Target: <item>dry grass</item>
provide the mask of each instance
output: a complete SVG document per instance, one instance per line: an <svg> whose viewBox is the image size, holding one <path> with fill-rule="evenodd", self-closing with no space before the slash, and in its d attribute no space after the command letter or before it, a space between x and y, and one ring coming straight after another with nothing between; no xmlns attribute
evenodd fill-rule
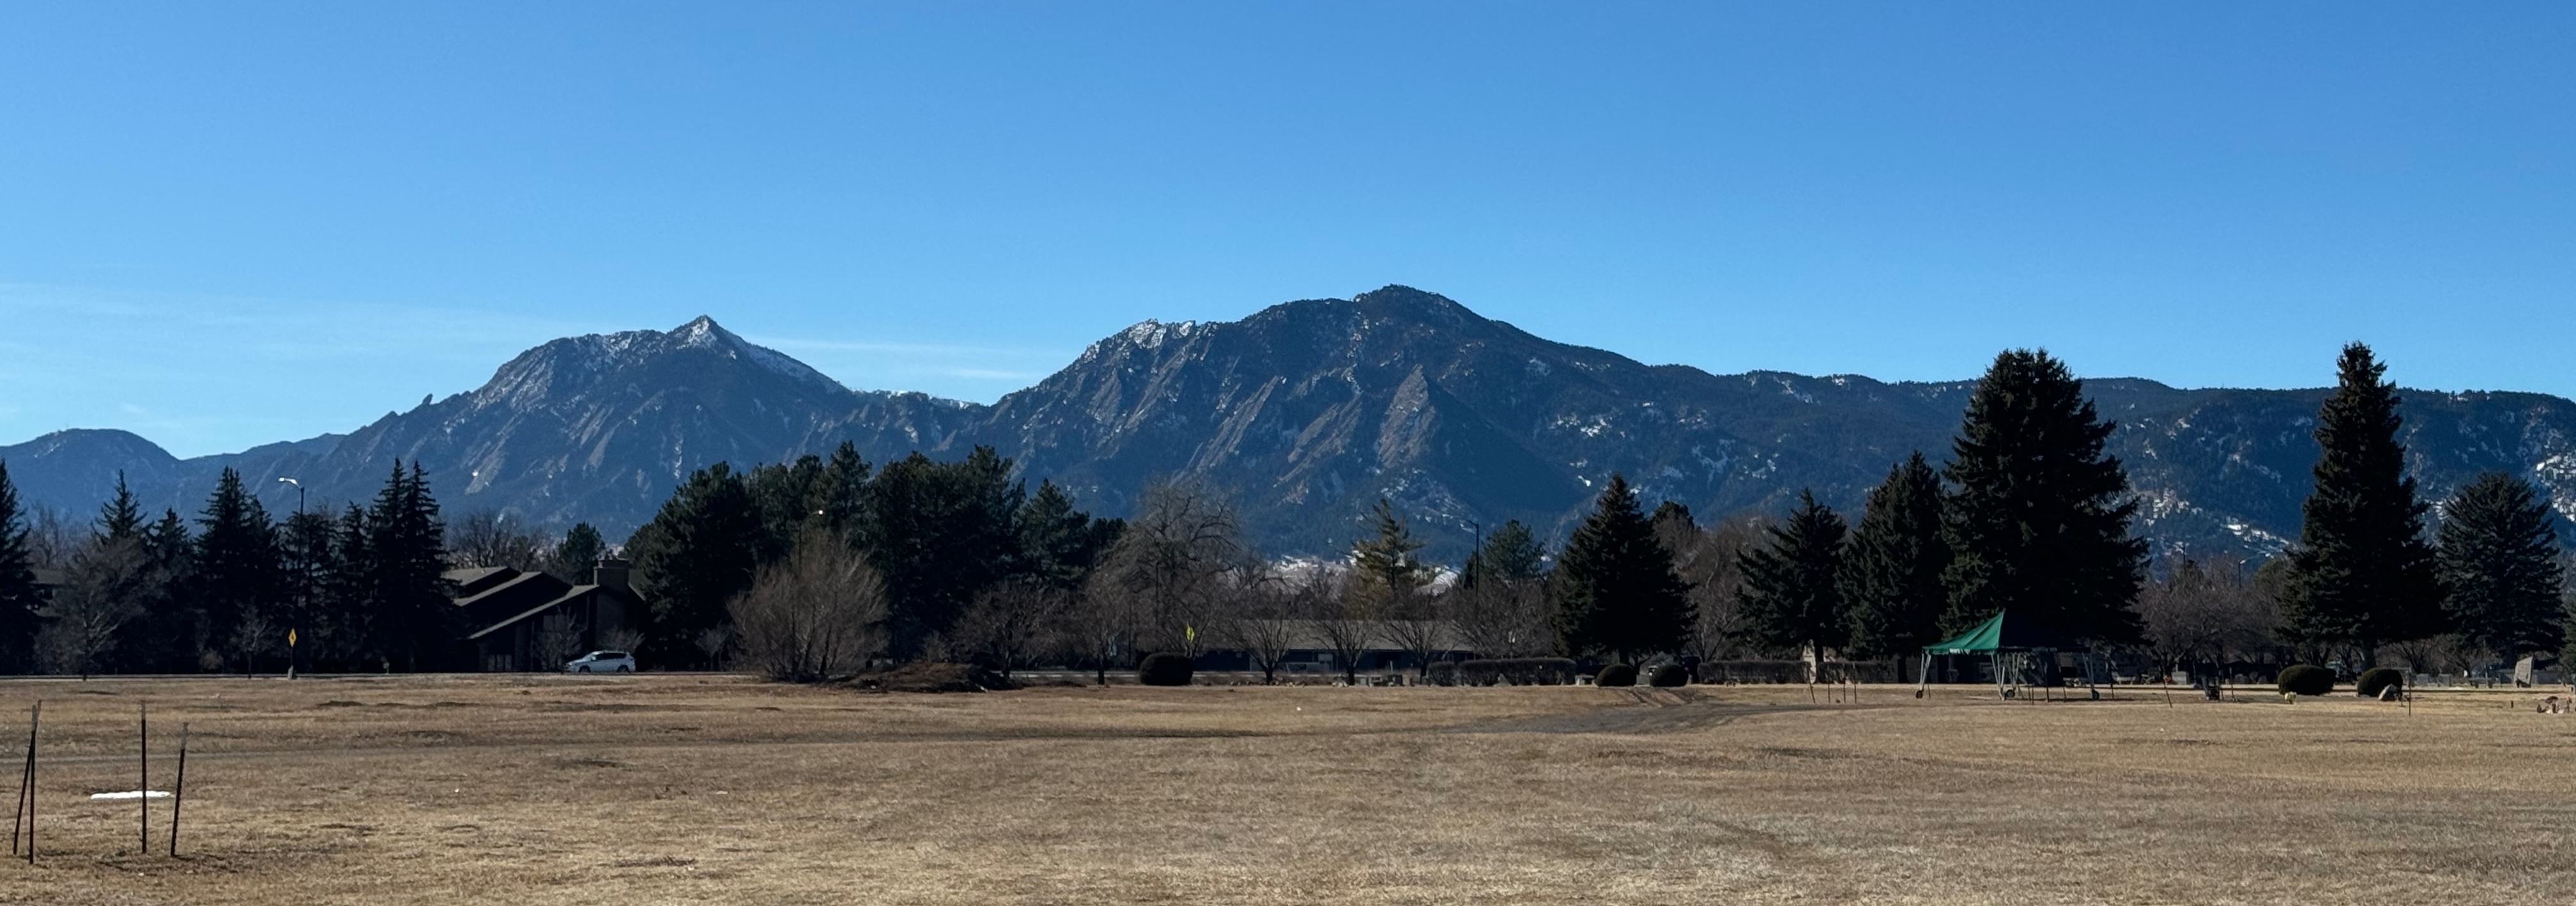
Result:
<svg viewBox="0 0 2576 906"><path fill-rule="evenodd" d="M56 903L1418 903L1920 902L1993 903L2559 902L2576 878L2561 840L2576 810L2576 777L2557 763L2576 735L2576 719L2532 715L2528 695L2452 693L2403 708L2348 699L2208 703L2136 693L2101 703L2023 704L1949 690L1923 701L1875 687L1857 704L1810 704L1805 688L1583 689L1042 689L979 695L890 695L770 686L731 677L649 675L605 680L562 677L20 682L0 684L0 716L46 697L42 856L36 866L0 862L0 901ZM88 792L133 788L133 704L149 699L157 732L195 722L181 859L136 856L134 803L90 803ZM156 843L169 803L155 801Z"/></svg>

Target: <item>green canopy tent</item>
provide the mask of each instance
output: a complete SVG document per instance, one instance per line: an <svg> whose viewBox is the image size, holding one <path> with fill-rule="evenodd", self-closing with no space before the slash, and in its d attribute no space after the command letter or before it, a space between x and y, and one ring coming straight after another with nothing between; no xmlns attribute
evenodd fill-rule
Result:
<svg viewBox="0 0 2576 906"><path fill-rule="evenodd" d="M2029 621L2012 618L2009 611L1999 611L1993 616L1953 637L1924 647L1919 697L1930 686L1932 658L1937 655L1983 654L1988 657L2000 695L2010 696L2006 681L2005 656L2010 655L2026 656L2043 654L2052 655L2071 647L2062 638L2031 625Z"/></svg>

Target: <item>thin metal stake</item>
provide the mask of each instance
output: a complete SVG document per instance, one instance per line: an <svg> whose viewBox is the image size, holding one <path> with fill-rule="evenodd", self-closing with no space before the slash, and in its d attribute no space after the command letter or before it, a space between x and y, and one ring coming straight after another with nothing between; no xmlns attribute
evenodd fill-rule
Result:
<svg viewBox="0 0 2576 906"><path fill-rule="evenodd" d="M22 762L21 782L16 803L13 809L13 822L10 854L14 856L20 851L22 833L28 798L32 754L27 762ZM31 708L31 725L29 748L31 754L34 742L34 712Z"/></svg>
<svg viewBox="0 0 2576 906"><path fill-rule="evenodd" d="M148 753L148 705L138 701L139 774L138 779L139 823L138 830L138 852L147 855L149 850L148 801L149 786Z"/></svg>
<svg viewBox="0 0 2576 906"><path fill-rule="evenodd" d="M184 800L185 767L190 723L183 721L182 736L178 753L177 775L173 791L174 797L169 838L169 856L176 857L179 832L180 808Z"/></svg>
<svg viewBox="0 0 2576 906"><path fill-rule="evenodd" d="M26 802L26 860L31 866L35 861L37 841L36 825L37 731L41 705L40 699L36 704L36 711L31 716L30 739L25 770Z"/></svg>

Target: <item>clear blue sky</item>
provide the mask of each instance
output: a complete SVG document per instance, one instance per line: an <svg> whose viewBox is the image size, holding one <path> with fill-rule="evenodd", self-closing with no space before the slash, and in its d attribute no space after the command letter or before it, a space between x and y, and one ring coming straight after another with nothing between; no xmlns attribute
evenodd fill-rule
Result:
<svg viewBox="0 0 2576 906"><path fill-rule="evenodd" d="M2564 3L2428 4L1004 3L77 3L0 6L0 444L69 426L131 428L185 456L338 430L479 384L509 354L560 334L677 325L702 312L852 384L990 400L1063 365L1087 342L1140 319L1233 319L1278 301L1414 284L1551 338L1724 372L1761 368L1916 379L1972 377L2000 347L2044 344L2091 376L2139 375L2187 386L2326 384L2339 343L2372 341L2408 386L2576 393L2576 51L2576 7Z"/></svg>

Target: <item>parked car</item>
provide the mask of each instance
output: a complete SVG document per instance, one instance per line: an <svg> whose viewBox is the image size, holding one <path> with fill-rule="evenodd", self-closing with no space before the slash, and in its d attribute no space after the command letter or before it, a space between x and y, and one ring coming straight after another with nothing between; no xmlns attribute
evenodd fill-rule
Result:
<svg viewBox="0 0 2576 906"><path fill-rule="evenodd" d="M636 670L636 661L630 653L619 651L593 651L564 665L565 672L587 673L600 672L628 673Z"/></svg>

